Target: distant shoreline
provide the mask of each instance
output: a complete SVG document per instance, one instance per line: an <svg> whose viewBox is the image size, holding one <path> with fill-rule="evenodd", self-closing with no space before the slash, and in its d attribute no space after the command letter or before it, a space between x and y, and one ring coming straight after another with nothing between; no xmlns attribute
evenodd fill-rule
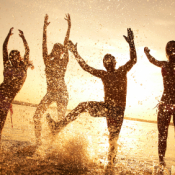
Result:
<svg viewBox="0 0 175 175"><path fill-rule="evenodd" d="M20 105L28 106L33 107L37 107L38 105L39 104L35 104L26 102L16 101L14 99L13 104ZM155 123L156 125L157 121L147 120L135 118L128 117L124 117L124 119L129 120L143 122L151 123ZM171 123L169 124L173 126L173 123ZM55 107L49 107L52 108L57 108ZM68 111L70 111L69 109Z"/></svg>
<svg viewBox="0 0 175 175"><path fill-rule="evenodd" d="M22 105L27 106L33 107L37 107L38 104L36 104L25 102L18 101L14 100L12 104Z"/></svg>

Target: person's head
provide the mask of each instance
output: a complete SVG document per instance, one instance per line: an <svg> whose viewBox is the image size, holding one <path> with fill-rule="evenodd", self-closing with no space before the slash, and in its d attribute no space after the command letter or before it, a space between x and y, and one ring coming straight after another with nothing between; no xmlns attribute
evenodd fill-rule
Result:
<svg viewBox="0 0 175 175"><path fill-rule="evenodd" d="M166 48L166 54L169 61L174 61L175 63L175 41L171 40L173 41L169 41L167 44L165 50Z"/></svg>
<svg viewBox="0 0 175 175"><path fill-rule="evenodd" d="M17 50L12 50L9 55L9 59L12 65L12 66L17 67L19 66L22 59L19 51Z"/></svg>
<svg viewBox="0 0 175 175"><path fill-rule="evenodd" d="M62 44L58 43L57 43L55 44L54 44L51 54L52 57L58 56L62 53L64 46Z"/></svg>
<svg viewBox="0 0 175 175"><path fill-rule="evenodd" d="M114 71L116 64L116 62L115 57L110 54L106 54L103 59L103 64L107 71Z"/></svg>

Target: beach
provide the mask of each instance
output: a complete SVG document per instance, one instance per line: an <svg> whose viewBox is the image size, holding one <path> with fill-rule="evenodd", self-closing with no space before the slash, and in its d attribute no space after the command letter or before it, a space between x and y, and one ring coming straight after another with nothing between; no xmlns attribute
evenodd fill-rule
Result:
<svg viewBox="0 0 175 175"><path fill-rule="evenodd" d="M35 141L33 117L36 107L13 104L13 109L14 113L12 119L12 124L9 113L2 134L2 147L1 170L2 174L7 174L12 171L16 174L62 174L104 174L104 169L107 163L108 145L108 133L106 121L105 117L94 118L86 113L81 114L78 119L71 123L59 133L54 136L51 135L45 117L48 112L56 120L60 120L57 116L56 108L49 108L42 118L42 146L36 148ZM144 122L124 119L118 142L119 148L118 146L116 169L116 173L122 174L120 173L128 174L125 172L130 172L130 174L151 174L151 167L158 164L158 150L157 146L158 136L156 123ZM175 147L174 128L171 124L169 131L167 149L165 160L168 168L170 170L172 165L175 165Z"/></svg>

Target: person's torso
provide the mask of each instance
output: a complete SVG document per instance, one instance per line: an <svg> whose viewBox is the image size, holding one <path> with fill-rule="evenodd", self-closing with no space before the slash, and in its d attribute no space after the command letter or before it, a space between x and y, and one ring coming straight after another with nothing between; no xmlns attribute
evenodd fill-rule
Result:
<svg viewBox="0 0 175 175"><path fill-rule="evenodd" d="M22 87L26 79L27 75L27 71L26 67L23 67L15 68L11 66L12 67L4 68L4 73L3 71L4 76L4 80L0 87L0 89L6 97L12 98L13 99Z"/></svg>
<svg viewBox="0 0 175 175"><path fill-rule="evenodd" d="M121 106L125 107L126 103L127 84L127 72L120 69L118 69L114 71L116 72L108 73L110 72L106 72L106 74L102 79L104 85L105 97L105 102L110 103L115 103L113 104L117 106Z"/></svg>
<svg viewBox="0 0 175 175"><path fill-rule="evenodd" d="M175 104L175 65L171 64L168 64L168 63L162 67L162 72L163 80L164 90L161 101L165 101L167 103L171 104Z"/></svg>
<svg viewBox="0 0 175 175"><path fill-rule="evenodd" d="M50 60L49 60L48 64L47 64L45 69L47 84L47 88L49 91L56 92L60 90L58 89L66 90L67 90L67 89L64 78L65 76L66 71L68 62L68 57L67 59L68 55L66 54L65 53L63 58L55 59L54 58Z"/></svg>

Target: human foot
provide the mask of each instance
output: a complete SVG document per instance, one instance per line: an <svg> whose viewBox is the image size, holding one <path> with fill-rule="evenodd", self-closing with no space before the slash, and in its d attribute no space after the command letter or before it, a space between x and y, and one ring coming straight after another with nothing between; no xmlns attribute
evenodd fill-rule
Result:
<svg viewBox="0 0 175 175"><path fill-rule="evenodd" d="M46 119L48 123L49 129L51 130L52 134L54 134L56 130L56 123L51 117L49 113L46 115Z"/></svg>
<svg viewBox="0 0 175 175"><path fill-rule="evenodd" d="M46 115L46 119L48 123L49 128L54 136L56 134L59 132L60 132L61 128L62 130L64 126L67 126L62 122L64 121L55 122L51 117L49 113Z"/></svg>

